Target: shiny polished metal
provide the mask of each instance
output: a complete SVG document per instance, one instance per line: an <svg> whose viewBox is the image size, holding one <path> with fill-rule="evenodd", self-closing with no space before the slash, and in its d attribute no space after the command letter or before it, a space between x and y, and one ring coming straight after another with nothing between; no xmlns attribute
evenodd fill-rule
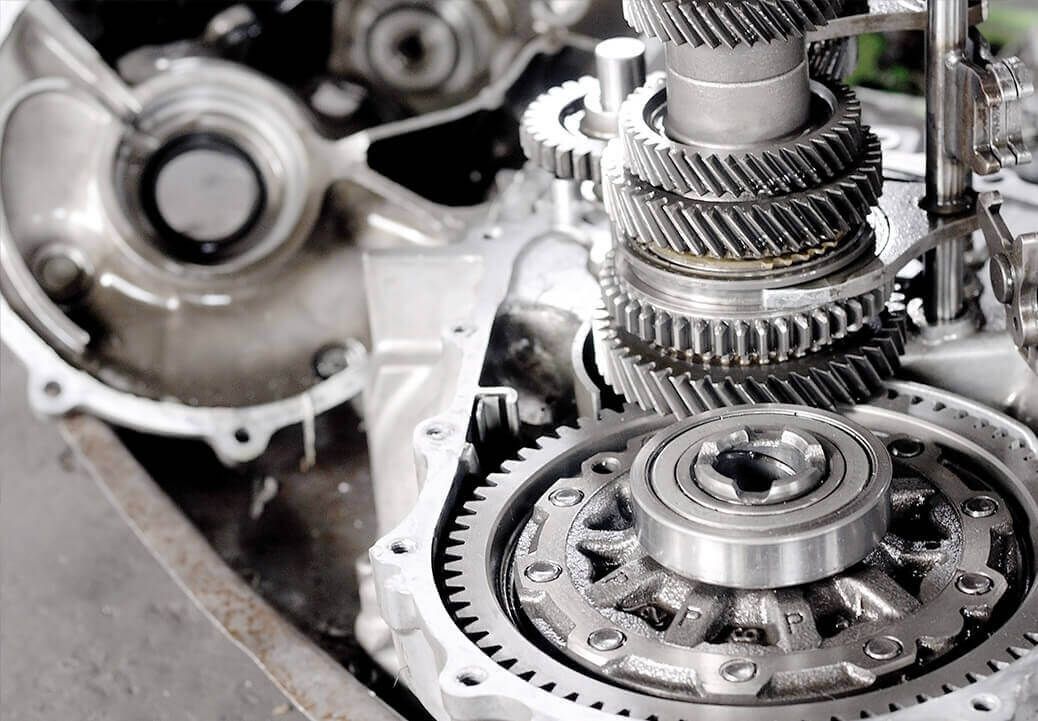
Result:
<svg viewBox="0 0 1038 721"><path fill-rule="evenodd" d="M540 96L526 109L520 124L520 140L525 153L532 163L550 173L559 180L589 181L601 182L601 155L608 141L617 136L618 114L623 100L645 81L645 45L638 39L618 37L598 43L595 50L596 78L586 76L551 89Z"/></svg>
<svg viewBox="0 0 1038 721"><path fill-rule="evenodd" d="M1030 515L1038 509L1031 491L1038 441L1027 428L978 404L917 384L891 383L879 400L839 412L845 423L889 454L891 512L887 532L863 561L828 578L787 589L733 589L696 581L659 564L641 543L630 471L640 453L650 454L654 438L676 438L696 420L674 425L673 418L630 411L558 430L458 497L442 519L418 509L371 551L384 614L393 628L410 687L444 718L461 719L479 712L503 719L542 718L594 721L623 717L755 719L763 712L780 721L884 716L893 703L907 719L969 716L976 700L993 696L1007 715L1026 708L1026 699L1004 690L1027 675L1035 662L1024 650L1037 623L1034 593L1017 584L1012 557L991 551L1010 538L1035 534L1000 515L1011 505ZM782 457L803 470L813 467L811 448L835 431L794 428L787 445L802 455ZM454 486L430 445L432 464L423 500L439 506ZM742 439L707 435L721 448L739 448ZM457 679L477 669L480 683L468 686ZM991 610L998 599L1005 615L994 624ZM994 515L973 512L982 496ZM442 607L421 601L441 593ZM759 441L768 448L777 436L765 434Z"/></svg>
<svg viewBox="0 0 1038 721"><path fill-rule="evenodd" d="M649 440L634 459L629 476L634 528L642 549L659 564L679 574L708 584L743 589L776 588L809 583L841 572L867 556L886 533L890 515L891 460L885 448L869 432L831 413L792 406L765 405L708 412L667 428Z"/></svg>
<svg viewBox="0 0 1038 721"><path fill-rule="evenodd" d="M883 192L880 140L861 122L860 105L850 90L827 77L810 79L805 31L822 25L840 9L836 5L736 3L722 7L710 2L642 0L625 4L628 20L664 39L666 73L652 77L625 102L620 114L620 136L602 154L603 194L614 232L614 250L601 271L605 319L595 326L599 367L613 388L644 408L683 415L718 406L696 389L705 380L710 395L732 398L720 406L753 398L826 405L838 400L861 400L896 369L900 338L887 336L881 316L892 288L893 268L885 283L873 272L887 242L883 218L874 211ZM812 303L801 290L840 287L849 281L858 291ZM724 35L723 43L707 40L707 27ZM712 392L734 375L730 391ZM861 362L849 362L845 353L864 356ZM758 22L763 11L777 23Z"/></svg>

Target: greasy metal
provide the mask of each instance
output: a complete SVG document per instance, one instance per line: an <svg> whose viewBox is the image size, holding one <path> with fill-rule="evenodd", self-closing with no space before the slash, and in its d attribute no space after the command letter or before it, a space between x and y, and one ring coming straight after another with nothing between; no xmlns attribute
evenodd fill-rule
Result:
<svg viewBox="0 0 1038 721"><path fill-rule="evenodd" d="M87 466L95 480L149 550L205 614L270 677L309 721L399 721L403 720L349 672L320 649L257 594L250 584L228 567L199 532L126 449L110 427L96 418L78 414L67 417L61 424L62 434Z"/></svg>

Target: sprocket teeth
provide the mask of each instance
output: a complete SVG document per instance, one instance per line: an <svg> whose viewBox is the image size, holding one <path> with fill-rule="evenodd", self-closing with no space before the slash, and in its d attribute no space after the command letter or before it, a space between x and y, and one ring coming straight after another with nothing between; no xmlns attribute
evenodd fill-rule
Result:
<svg viewBox="0 0 1038 721"><path fill-rule="evenodd" d="M630 26L639 32L666 42L715 48L768 43L801 36L806 32L825 25L839 13L843 2L835 0L636 0L623 0L624 16Z"/></svg>
<svg viewBox="0 0 1038 721"><path fill-rule="evenodd" d="M800 252L847 237L863 223L882 192L882 155L877 137L869 132L859 164L823 186L782 196L737 202L696 200L676 193L661 190L631 173L624 167L622 147L614 141L603 154L603 171L607 209L614 224L629 237L638 238L675 252L726 259L767 258Z"/></svg>
<svg viewBox="0 0 1038 721"><path fill-rule="evenodd" d="M788 363L729 368L680 361L662 351L652 352L648 348L635 350L625 340L625 332L612 328L607 321L599 319L594 328L596 357L602 377L617 393L646 411L685 417L716 408L747 403L787 402L827 409L840 405L866 402L879 393L885 380L893 376L899 368L899 348L904 349L904 325L899 312L885 314L871 326L847 338L848 350L833 349L808 356L795 366ZM864 335L864 339L855 344L854 335ZM639 342L632 335L629 342Z"/></svg>
<svg viewBox="0 0 1038 721"><path fill-rule="evenodd" d="M703 198L714 195L717 199L736 200L741 198L778 196L815 187L835 178L858 162L867 131L861 124L861 108L852 91L844 85L830 81L815 81L812 86L817 102L830 105L830 117L817 120L817 127L795 139L777 143L765 149L725 152L688 145L672 140L657 127L665 107L665 76L656 74L631 95L620 111L619 124L627 166L633 174L647 183L666 191Z"/></svg>
<svg viewBox="0 0 1038 721"><path fill-rule="evenodd" d="M586 96L597 91L598 83L594 78L584 77L574 81L569 81L544 93L529 105L522 118L520 125L520 144L524 152L532 163L560 179L600 181L600 155L606 143L602 140L593 138L567 126L564 118L583 110L583 101Z"/></svg>

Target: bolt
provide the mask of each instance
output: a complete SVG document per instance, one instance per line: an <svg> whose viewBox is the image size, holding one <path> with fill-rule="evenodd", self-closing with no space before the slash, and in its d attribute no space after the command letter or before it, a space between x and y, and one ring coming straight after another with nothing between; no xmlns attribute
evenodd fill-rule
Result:
<svg viewBox="0 0 1038 721"><path fill-rule="evenodd" d="M1011 262L1005 254L999 254L991 258L990 265L990 274L992 290L996 300L1004 304L1008 304L1013 300L1014 290L1014 275Z"/></svg>
<svg viewBox="0 0 1038 721"><path fill-rule="evenodd" d="M746 659L734 659L723 663L719 670L721 677L730 682L737 683L749 681L755 677L757 673L757 667L755 663Z"/></svg>
<svg viewBox="0 0 1038 721"><path fill-rule="evenodd" d="M999 506L997 501L987 496L975 496L964 501L962 505L962 511L969 516L975 518L983 518L991 516L997 511Z"/></svg>
<svg viewBox="0 0 1038 721"><path fill-rule="evenodd" d="M346 346L336 344L323 347L315 354L313 361L314 370L317 376L322 379L327 379L338 373L347 369L350 363L350 357Z"/></svg>
<svg viewBox="0 0 1038 721"><path fill-rule="evenodd" d="M913 438L899 438L890 443L889 448L892 455L899 458L913 458L922 454L925 449L924 444L920 440Z"/></svg>
<svg viewBox="0 0 1038 721"><path fill-rule="evenodd" d="M970 595L981 595L985 594L991 590L993 586L993 580L985 574L968 572L960 575L956 581L956 588L961 592Z"/></svg>
<svg viewBox="0 0 1038 721"><path fill-rule="evenodd" d="M35 276L40 286L50 298L60 303L69 302L84 294L90 283L90 278L80 255L75 251L56 244L44 247L37 257L33 266Z"/></svg>
<svg viewBox="0 0 1038 721"><path fill-rule="evenodd" d="M525 574L528 579L536 583L544 583L552 581L558 578L562 572L562 568L557 564L551 562L541 561L535 561L526 568Z"/></svg>
<svg viewBox="0 0 1038 721"><path fill-rule="evenodd" d="M607 628L597 630L591 633L588 638L587 642L589 646L596 650L606 652L618 649L624 645L626 641L626 637L624 633L616 629Z"/></svg>
<svg viewBox="0 0 1038 721"><path fill-rule="evenodd" d="M903 647L900 641L893 637L885 636L870 639L864 646L864 651L866 655L875 660L885 661L893 659L901 655Z"/></svg>
<svg viewBox="0 0 1038 721"><path fill-rule="evenodd" d="M582 501L584 497L584 493L577 489L567 487L558 489L550 494L549 499L552 504L558 507L571 507L576 505Z"/></svg>

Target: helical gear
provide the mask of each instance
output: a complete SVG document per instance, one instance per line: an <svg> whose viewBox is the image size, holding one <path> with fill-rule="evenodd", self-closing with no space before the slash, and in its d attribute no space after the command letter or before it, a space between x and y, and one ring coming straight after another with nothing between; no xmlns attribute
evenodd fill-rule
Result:
<svg viewBox="0 0 1038 721"><path fill-rule="evenodd" d="M611 255L603 265L599 280L606 312L618 327L662 348L690 354L707 362L744 364L759 363L779 363L808 354L847 338L862 330L879 317L893 288L875 289L854 297L830 302L811 309L766 314L762 312L751 313L751 319L732 315L683 312L663 308L651 298L630 287L616 273L614 259Z"/></svg>
<svg viewBox="0 0 1038 721"><path fill-rule="evenodd" d="M837 16L843 4L842 0L623 0L623 11L627 22L639 32L666 42L713 47L734 47L741 44L751 45L776 41L801 36L806 32L825 25Z"/></svg>
<svg viewBox="0 0 1038 721"><path fill-rule="evenodd" d="M861 105L851 90L842 84L830 81L813 81L813 128L795 138L756 148L721 151L715 148L690 146L670 138L661 126L666 106L665 75L655 73L643 87L634 92L622 108L619 117L620 135L623 140L626 162L631 172L645 182L671 192L703 197L733 198L781 195L820 186L861 162L862 149L871 134L861 123Z"/></svg>
<svg viewBox="0 0 1038 721"><path fill-rule="evenodd" d="M715 408L756 403L790 403L827 409L867 401L881 390L883 381L896 375L904 349L907 321L902 311L881 314L856 334L801 358L792 358L781 363L743 366L725 366L687 360L682 354L664 350L614 325L604 312L593 325L595 356L599 371L608 384L627 400L648 411L685 417Z"/></svg>
<svg viewBox="0 0 1038 721"><path fill-rule="evenodd" d="M600 178L600 158L607 141L590 135L582 130L580 121L585 111L585 101L588 96L598 92L598 81L586 75L575 81L570 81L549 90L531 103L524 114L520 124L520 139L523 150L532 163L560 179L598 182Z"/></svg>
<svg viewBox="0 0 1038 721"><path fill-rule="evenodd" d="M841 240L863 223L882 191L882 154L878 138L871 134L866 138L860 162L822 185L779 196L729 202L696 200L664 190L642 180L625 167L621 145L616 140L607 147L602 159L603 186L607 209L614 224L628 236L654 242L661 247L684 253L734 259L767 257L795 253L823 243Z"/></svg>

